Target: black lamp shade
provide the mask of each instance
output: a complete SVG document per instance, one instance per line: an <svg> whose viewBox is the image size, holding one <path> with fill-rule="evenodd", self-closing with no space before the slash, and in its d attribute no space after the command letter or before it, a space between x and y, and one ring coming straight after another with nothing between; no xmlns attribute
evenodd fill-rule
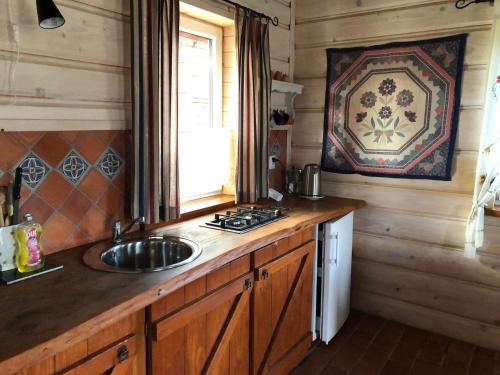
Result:
<svg viewBox="0 0 500 375"><path fill-rule="evenodd" d="M64 18L52 0L36 0L37 9L39 24L40 27L44 29L53 29L62 26L65 22Z"/></svg>

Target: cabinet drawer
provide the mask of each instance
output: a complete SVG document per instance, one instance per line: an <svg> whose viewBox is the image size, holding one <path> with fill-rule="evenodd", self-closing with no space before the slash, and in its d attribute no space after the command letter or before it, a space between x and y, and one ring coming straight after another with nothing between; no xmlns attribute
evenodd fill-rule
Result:
<svg viewBox="0 0 500 375"><path fill-rule="evenodd" d="M95 354L74 365L70 368L62 371L59 373L66 375L78 375L101 374L109 371L111 375L115 374L126 375L133 373L133 361L137 354L137 338L135 335L131 335L122 341L112 345L95 353Z"/></svg>
<svg viewBox="0 0 500 375"><path fill-rule="evenodd" d="M268 263L294 249L314 239L314 226L306 229L299 231L288 237L274 242L269 245L257 250L253 254L253 267L256 268Z"/></svg>
<svg viewBox="0 0 500 375"><path fill-rule="evenodd" d="M213 271L207 275L196 280L170 293L165 297L149 306L147 310L148 321L156 321L179 309L197 299L200 298L221 286L250 272L250 255L246 255L235 260L227 264L220 268Z"/></svg>

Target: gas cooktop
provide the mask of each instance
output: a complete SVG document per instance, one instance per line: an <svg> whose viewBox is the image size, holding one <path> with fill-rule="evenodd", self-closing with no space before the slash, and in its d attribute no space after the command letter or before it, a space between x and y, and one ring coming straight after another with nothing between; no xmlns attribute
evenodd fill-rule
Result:
<svg viewBox="0 0 500 375"><path fill-rule="evenodd" d="M236 211L228 211L224 214L215 214L214 219L202 225L204 227L222 230L237 233L245 233L257 228L279 220L285 218L284 211L287 209L280 207L238 207Z"/></svg>

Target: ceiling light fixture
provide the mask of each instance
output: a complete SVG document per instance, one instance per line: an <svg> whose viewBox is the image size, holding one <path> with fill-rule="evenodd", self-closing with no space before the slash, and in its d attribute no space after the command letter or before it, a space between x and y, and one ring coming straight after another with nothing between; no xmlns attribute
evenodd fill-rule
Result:
<svg viewBox="0 0 500 375"><path fill-rule="evenodd" d="M469 1L463 0L460 0L456 1L455 5L457 9L463 9L467 7L472 4L476 4L480 3L489 2L491 6L492 5L494 4L494 0L477 0Z"/></svg>
<svg viewBox="0 0 500 375"><path fill-rule="evenodd" d="M52 0L36 0L37 11L38 15L39 26L44 29L53 29L62 26L65 22L64 18Z"/></svg>

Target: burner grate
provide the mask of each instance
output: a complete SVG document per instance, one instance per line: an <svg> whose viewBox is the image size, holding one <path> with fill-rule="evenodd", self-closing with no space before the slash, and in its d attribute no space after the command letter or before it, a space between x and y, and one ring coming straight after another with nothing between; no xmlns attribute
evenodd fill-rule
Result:
<svg viewBox="0 0 500 375"><path fill-rule="evenodd" d="M286 217L283 213L285 209L278 207L239 207L234 211L227 211L223 214L215 214L214 219L201 226L238 233L244 233L283 218Z"/></svg>

